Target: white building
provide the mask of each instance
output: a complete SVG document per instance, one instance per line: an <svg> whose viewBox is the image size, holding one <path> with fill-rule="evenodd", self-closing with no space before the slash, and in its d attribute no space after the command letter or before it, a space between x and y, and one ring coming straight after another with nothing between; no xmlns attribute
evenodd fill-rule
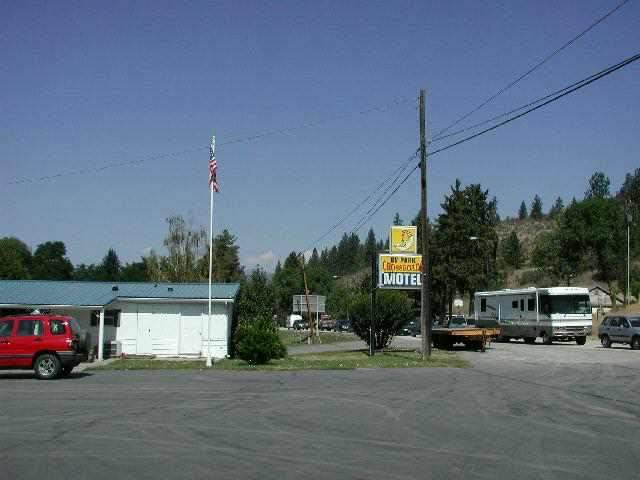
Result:
<svg viewBox="0 0 640 480"><path fill-rule="evenodd" d="M234 304L239 290L239 284L212 284L212 313L210 323L208 315L208 283L154 283L0 280L0 316L18 313L28 313L36 309L42 313L48 312L73 316L91 333L92 343L97 346L98 360L104 357L104 346L116 342L120 342L123 354L167 356L206 356L209 348L214 359L227 356Z"/></svg>

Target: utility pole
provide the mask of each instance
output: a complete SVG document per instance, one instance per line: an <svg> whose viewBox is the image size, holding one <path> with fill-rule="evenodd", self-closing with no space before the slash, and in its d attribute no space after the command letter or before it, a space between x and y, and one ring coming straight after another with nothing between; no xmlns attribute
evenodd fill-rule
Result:
<svg viewBox="0 0 640 480"><path fill-rule="evenodd" d="M309 329L310 334L308 338L308 344L313 343L313 337L315 329L313 323L311 315L310 305L309 298L309 292L307 284L307 279L306 275L304 254L303 252L300 256L300 260L302 268L303 277L305 293L305 298L307 310L307 314ZM316 304L316 309L318 308Z"/></svg>
<svg viewBox="0 0 640 480"><path fill-rule="evenodd" d="M630 202L631 201L627 200L626 205L626 209L627 237L627 272L626 293L625 297L627 306L630 302L629 298L630 294L630 225L632 221L631 206Z"/></svg>
<svg viewBox="0 0 640 480"><path fill-rule="evenodd" d="M429 260L428 249L427 197L427 153L426 149L425 90L420 89L419 106L420 142L421 198L421 206L420 215L422 231L421 239L422 261L421 310L420 319L421 323L422 357L423 360L431 356L431 333L430 304L429 271L428 264Z"/></svg>
<svg viewBox="0 0 640 480"><path fill-rule="evenodd" d="M372 253L371 260L371 296L370 311L369 344L369 355L373 356L375 352L375 345L376 341L375 330L375 306L376 284L377 280L376 275L376 255Z"/></svg>

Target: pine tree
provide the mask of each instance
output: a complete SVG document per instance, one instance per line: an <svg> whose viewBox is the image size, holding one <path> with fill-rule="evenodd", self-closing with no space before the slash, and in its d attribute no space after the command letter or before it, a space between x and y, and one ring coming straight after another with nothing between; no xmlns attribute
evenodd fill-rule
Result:
<svg viewBox="0 0 640 480"><path fill-rule="evenodd" d="M252 272L247 281L242 284L238 301L238 316L240 321L254 321L258 319L271 319L273 315L273 309L275 302L275 297L273 289L268 280L265 272L259 267Z"/></svg>
<svg viewBox="0 0 640 480"><path fill-rule="evenodd" d="M489 203L489 213L491 221L493 225L497 225L500 221L500 215L499 215L497 210L498 206L498 202L496 197L495 195Z"/></svg>
<svg viewBox="0 0 640 480"><path fill-rule="evenodd" d="M585 199L596 198L608 198L610 195L610 179L603 172L599 171L593 174L589 180L589 185L587 190L585 193Z"/></svg>
<svg viewBox="0 0 640 480"><path fill-rule="evenodd" d="M515 269L518 269L523 263L523 253L521 244L515 231L511 231L508 237L503 241L501 251L504 262Z"/></svg>
<svg viewBox="0 0 640 480"><path fill-rule="evenodd" d="M540 197L536 194L532 202L531 209L530 217L533 219L538 220L542 219L543 215L542 210L542 202Z"/></svg>
<svg viewBox="0 0 640 480"><path fill-rule="evenodd" d="M564 209L564 204L562 198L558 196L555 201L548 214L550 218L554 218L558 216Z"/></svg>
<svg viewBox="0 0 640 480"><path fill-rule="evenodd" d="M244 268L241 266L239 258L239 248L235 243L237 238L225 228L222 233L215 237L213 243L213 279L217 282L236 282L240 280L244 277Z"/></svg>
<svg viewBox="0 0 640 480"><path fill-rule="evenodd" d="M401 218L399 213L397 212L396 212L393 218L393 225L395 226L399 226L403 225L403 221Z"/></svg>
<svg viewBox="0 0 640 480"><path fill-rule="evenodd" d="M528 216L527 208L525 203L523 199L519 209L518 216L519 220L525 220Z"/></svg>
<svg viewBox="0 0 640 480"><path fill-rule="evenodd" d="M320 264L320 258L317 249L314 247L311 255L309 259L308 264L311 266L315 266Z"/></svg>
<svg viewBox="0 0 640 480"><path fill-rule="evenodd" d="M121 271L121 265L118 257L116 251L112 248L110 248L104 258L99 268L100 272L100 276L102 280L107 281L114 281L119 280L120 275Z"/></svg>
<svg viewBox="0 0 640 480"><path fill-rule="evenodd" d="M376 242L376 238L373 229L370 229L367 236L364 246L364 264L367 265L370 261L371 257L376 255L377 251Z"/></svg>

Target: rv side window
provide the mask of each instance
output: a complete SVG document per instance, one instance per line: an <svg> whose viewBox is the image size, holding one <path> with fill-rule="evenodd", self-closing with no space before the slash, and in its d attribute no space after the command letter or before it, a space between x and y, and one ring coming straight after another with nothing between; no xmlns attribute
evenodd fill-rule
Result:
<svg viewBox="0 0 640 480"><path fill-rule="evenodd" d="M512 301L512 307L513 309L517 309L518 307L518 302L519 301L516 300Z"/></svg>
<svg viewBox="0 0 640 480"><path fill-rule="evenodd" d="M486 312L486 300L487 299L483 298L481 300L481 312Z"/></svg>
<svg viewBox="0 0 640 480"><path fill-rule="evenodd" d="M533 298L529 298L527 301L527 310L530 311L534 311L535 309L535 299Z"/></svg>
<svg viewBox="0 0 640 480"><path fill-rule="evenodd" d="M525 307L524 309L524 299L520 299L520 310L523 311L524 311Z"/></svg>

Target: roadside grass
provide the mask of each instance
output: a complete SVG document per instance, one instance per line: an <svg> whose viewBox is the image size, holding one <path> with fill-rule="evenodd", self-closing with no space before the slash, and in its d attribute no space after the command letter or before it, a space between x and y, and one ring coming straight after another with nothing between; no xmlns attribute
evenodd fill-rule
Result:
<svg viewBox="0 0 640 480"><path fill-rule="evenodd" d="M306 344L307 338L310 332L306 330L278 330L278 335L285 346L290 346ZM320 331L320 337L322 344L329 344L341 342L355 341L359 339L357 336L351 333L343 333Z"/></svg>
<svg viewBox="0 0 640 480"><path fill-rule="evenodd" d="M417 352L388 352L376 353L373 357L369 357L366 351L361 351L333 352L293 355L283 359L273 360L265 365L251 365L239 359L229 359L219 360L214 363L212 370L286 371L291 370L350 370L360 368L417 368L442 367L465 368L470 364L461 358L453 352L435 351L429 359L423 361ZM206 369L204 360L177 360L138 358L117 359L105 365L99 365L90 368L101 370L183 370Z"/></svg>

